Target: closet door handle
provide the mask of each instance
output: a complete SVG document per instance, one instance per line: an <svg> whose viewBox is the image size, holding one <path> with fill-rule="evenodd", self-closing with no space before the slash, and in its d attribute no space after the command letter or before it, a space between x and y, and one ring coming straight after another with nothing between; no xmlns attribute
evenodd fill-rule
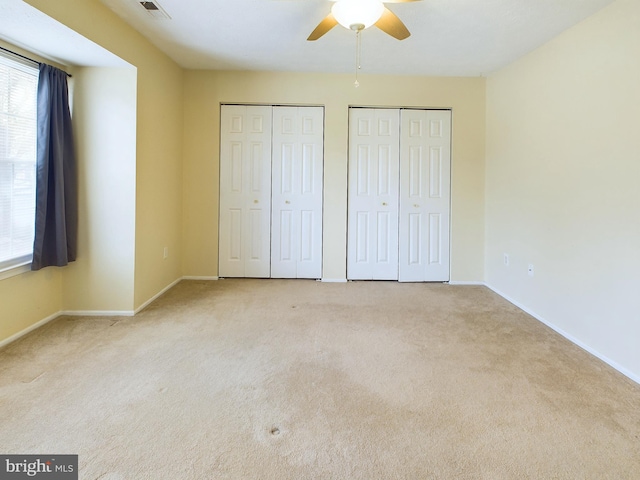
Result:
<svg viewBox="0 0 640 480"><path fill-rule="evenodd" d="M290 204L290 202L291 201L287 200L286 199L285 204Z"/></svg>
<svg viewBox="0 0 640 480"><path fill-rule="evenodd" d="M253 203L256 204L260 203L259 202L259 200L255 199L254 199Z"/></svg>
<svg viewBox="0 0 640 480"><path fill-rule="evenodd" d="M413 205L415 208L419 208L421 206L419 204L415 204Z"/></svg>
<svg viewBox="0 0 640 480"><path fill-rule="evenodd" d="M382 202L382 204L383 206L387 206L387 202Z"/></svg>

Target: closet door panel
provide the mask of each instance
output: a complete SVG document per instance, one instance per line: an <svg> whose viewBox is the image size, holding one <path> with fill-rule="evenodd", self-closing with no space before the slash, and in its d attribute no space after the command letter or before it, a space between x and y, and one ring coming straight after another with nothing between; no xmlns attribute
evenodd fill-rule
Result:
<svg viewBox="0 0 640 480"><path fill-rule="evenodd" d="M450 162L451 112L435 110L403 110L401 115L400 172L399 281L449 281Z"/></svg>
<svg viewBox="0 0 640 480"><path fill-rule="evenodd" d="M354 279L398 280L398 231L399 143L399 111L395 109L380 109L352 108L349 112L349 158L347 278Z"/></svg>
<svg viewBox="0 0 640 480"><path fill-rule="evenodd" d="M323 176L324 111L322 107L273 107L273 114L272 228L271 249L271 277L276 278L322 278L322 198Z"/></svg>
<svg viewBox="0 0 640 480"><path fill-rule="evenodd" d="M219 229L219 277L270 277L270 243L271 153L271 107L222 105L221 111L220 194Z"/></svg>

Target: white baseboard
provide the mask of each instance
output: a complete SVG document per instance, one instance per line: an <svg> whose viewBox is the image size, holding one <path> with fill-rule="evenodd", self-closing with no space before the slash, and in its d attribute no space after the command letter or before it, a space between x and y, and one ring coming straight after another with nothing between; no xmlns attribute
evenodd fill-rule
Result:
<svg viewBox="0 0 640 480"><path fill-rule="evenodd" d="M58 312L58 315L73 316L134 316L135 312L132 310L119 311L107 310L66 310Z"/></svg>
<svg viewBox="0 0 640 480"><path fill-rule="evenodd" d="M68 310L62 311L57 315L80 316L133 316L139 312L163 294L180 282L185 277L179 278L171 283L145 302L135 310L113 311L115 310Z"/></svg>
<svg viewBox="0 0 640 480"><path fill-rule="evenodd" d="M137 308L134 311L134 315L138 313L145 308L151 303L162 295L176 285L182 280L182 277L177 279L165 287L160 291Z"/></svg>
<svg viewBox="0 0 640 480"><path fill-rule="evenodd" d="M30 326L15 334L1 341L0 342L0 348L1 348L15 341L34 330L44 325L60 316L60 313L58 312L47 317Z"/></svg>
<svg viewBox="0 0 640 480"><path fill-rule="evenodd" d="M219 280L219 276L184 276L180 279L185 280L193 280L210 281L214 281Z"/></svg>
<svg viewBox="0 0 640 480"><path fill-rule="evenodd" d="M487 285L483 282L477 281L459 281L451 280L447 283L450 285L460 285L465 286L463 285L481 286L485 286Z"/></svg>
<svg viewBox="0 0 640 480"><path fill-rule="evenodd" d="M604 362L616 370L640 385L640 377L634 373L623 367L616 362L605 356L582 342L573 336L542 317L527 307L516 301L497 289L487 284L484 285L488 288L506 300L522 310L550 328L568 340Z"/></svg>
<svg viewBox="0 0 640 480"><path fill-rule="evenodd" d="M184 278L178 278L140 306L134 310L117 311L109 310L63 310L53 314L33 324L21 331L3 340L0 340L0 348L13 342L32 331L42 326L56 318L63 315L70 316L133 316L182 280Z"/></svg>
<svg viewBox="0 0 640 480"><path fill-rule="evenodd" d="M324 283L347 283L347 279L342 279L322 278L320 281Z"/></svg>

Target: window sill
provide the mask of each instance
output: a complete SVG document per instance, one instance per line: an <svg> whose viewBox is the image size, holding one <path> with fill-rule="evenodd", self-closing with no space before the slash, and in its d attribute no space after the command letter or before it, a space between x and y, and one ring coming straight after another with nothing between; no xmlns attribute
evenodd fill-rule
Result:
<svg viewBox="0 0 640 480"><path fill-rule="evenodd" d="M0 270L0 280L2 280L31 271L31 261L25 263L13 266Z"/></svg>

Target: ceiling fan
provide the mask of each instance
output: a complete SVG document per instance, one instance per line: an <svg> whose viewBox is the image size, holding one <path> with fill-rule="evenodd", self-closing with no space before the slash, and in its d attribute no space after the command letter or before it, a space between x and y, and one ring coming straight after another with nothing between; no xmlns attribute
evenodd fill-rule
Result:
<svg viewBox="0 0 640 480"><path fill-rule="evenodd" d="M308 41L314 41L320 38L335 26L339 24L348 29L358 32L374 25L397 40L402 40L410 36L410 32L403 23L392 11L385 7L383 3L406 3L421 0L387 0L383 1L377 0L330 0L335 2L331 9L331 13L324 18L307 38Z"/></svg>

